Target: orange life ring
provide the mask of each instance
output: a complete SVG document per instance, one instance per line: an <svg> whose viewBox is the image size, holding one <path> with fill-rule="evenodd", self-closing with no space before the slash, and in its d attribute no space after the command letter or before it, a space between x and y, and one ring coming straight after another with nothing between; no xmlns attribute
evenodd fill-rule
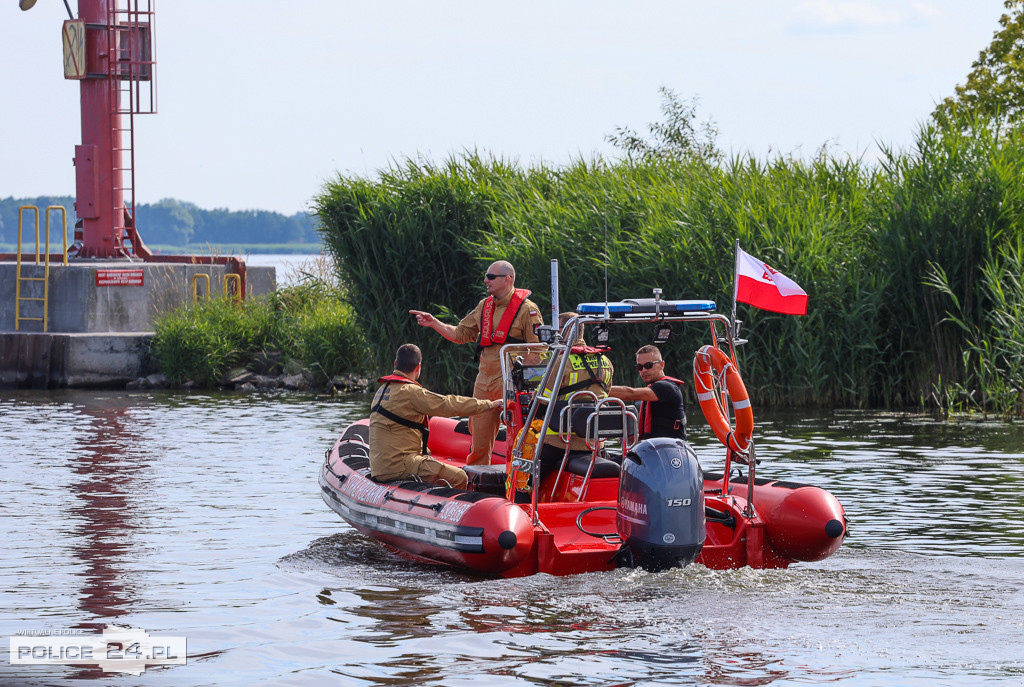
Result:
<svg viewBox="0 0 1024 687"><path fill-rule="evenodd" d="M739 452L746 452L750 445L753 431L753 414L748 394L736 366L726 353L714 346L706 345L697 351L694 360L694 380L697 397L704 415L717 437L726 448ZM735 428L731 427L723 404L715 392L715 379L720 379L723 375L736 422Z"/></svg>

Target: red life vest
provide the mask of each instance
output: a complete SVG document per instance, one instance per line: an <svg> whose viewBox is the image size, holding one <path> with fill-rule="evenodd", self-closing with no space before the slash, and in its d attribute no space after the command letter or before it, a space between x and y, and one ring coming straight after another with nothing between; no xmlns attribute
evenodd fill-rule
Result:
<svg viewBox="0 0 1024 687"><path fill-rule="evenodd" d="M411 383L420 386L419 382L403 376L395 374L391 374L382 377L378 379L378 383L394 382L395 383Z"/></svg>
<svg viewBox="0 0 1024 687"><path fill-rule="evenodd" d="M526 289L514 289L511 299L495 331L493 327L493 318L495 307L495 300L493 296L489 296L484 303L481 316L481 332L479 346L484 347L504 344L509 339L508 333L522 304L532 292ZM522 343L524 340L512 339L511 343Z"/></svg>
<svg viewBox="0 0 1024 687"><path fill-rule="evenodd" d="M429 452L427 447L429 435L429 417L425 417L425 421L421 424L400 416L382 407L380 401L370 409L370 414L377 412L392 421L420 432L422 437L422 453L429 456ZM404 384L408 383L420 386L419 382L397 374L391 374L379 378L378 382L386 385L392 383Z"/></svg>
<svg viewBox="0 0 1024 687"><path fill-rule="evenodd" d="M651 401L642 401L641 404L639 420L640 432L641 437L650 434L652 430L652 424ZM648 388L656 382L666 380L675 383L680 386L680 391L685 386L685 382L667 375L648 384ZM676 425L673 429L681 430L682 417L676 420Z"/></svg>

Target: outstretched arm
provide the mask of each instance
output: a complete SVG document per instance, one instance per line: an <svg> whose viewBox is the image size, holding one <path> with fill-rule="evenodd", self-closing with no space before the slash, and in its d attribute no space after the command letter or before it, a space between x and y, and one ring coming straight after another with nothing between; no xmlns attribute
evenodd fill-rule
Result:
<svg viewBox="0 0 1024 687"><path fill-rule="evenodd" d="M456 328L454 325L443 323L431 314L423 311L413 310L409 310L409 313L415 316L417 323L421 326L432 328L448 340L456 343L460 343L456 338Z"/></svg>
<svg viewBox="0 0 1024 687"><path fill-rule="evenodd" d="M410 405L416 412L431 416L453 417L476 414L493 410L502 407L502 400L487 400L455 395L441 395L422 388L418 387L405 390L406 396Z"/></svg>
<svg viewBox="0 0 1024 687"><path fill-rule="evenodd" d="M656 393L649 387L635 388L623 386L613 386L609 388L608 395L626 401L659 401Z"/></svg>

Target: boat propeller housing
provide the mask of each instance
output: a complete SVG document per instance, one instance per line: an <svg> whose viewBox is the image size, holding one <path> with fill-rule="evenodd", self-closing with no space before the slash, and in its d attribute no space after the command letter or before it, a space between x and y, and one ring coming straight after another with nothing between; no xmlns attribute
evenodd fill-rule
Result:
<svg viewBox="0 0 1024 687"><path fill-rule="evenodd" d="M685 440L673 438L654 438L641 441L628 451L623 462L618 493L616 523L618 533L626 545L619 560L621 565L656 571L685 566L693 562L699 554L705 541L706 530L702 471L693 450Z"/></svg>

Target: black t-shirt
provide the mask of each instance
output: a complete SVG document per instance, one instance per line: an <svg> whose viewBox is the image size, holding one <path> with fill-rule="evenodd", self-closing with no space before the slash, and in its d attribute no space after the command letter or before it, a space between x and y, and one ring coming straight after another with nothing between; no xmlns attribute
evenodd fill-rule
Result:
<svg viewBox="0 0 1024 687"><path fill-rule="evenodd" d="M653 382L650 386L659 400L649 404L651 415L651 432L643 434L643 438L656 437L676 437L685 439L686 435L685 429L686 421L682 392L680 385L665 378Z"/></svg>

